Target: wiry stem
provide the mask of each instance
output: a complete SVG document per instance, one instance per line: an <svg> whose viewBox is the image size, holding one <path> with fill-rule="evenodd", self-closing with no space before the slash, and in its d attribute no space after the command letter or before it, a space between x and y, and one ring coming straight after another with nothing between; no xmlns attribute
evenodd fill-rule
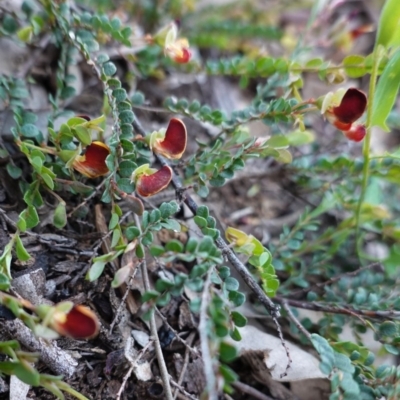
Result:
<svg viewBox="0 0 400 400"><path fill-rule="evenodd" d="M359 235L360 234L361 212L368 184L369 176L370 148L372 125L371 127L374 97L379 65L379 49L375 47L373 54L373 59L374 61L370 79L367 110L366 130L366 134L363 146L363 155L364 161L362 173L361 193L358 202L356 213L356 246L359 257L361 253L361 239Z"/></svg>

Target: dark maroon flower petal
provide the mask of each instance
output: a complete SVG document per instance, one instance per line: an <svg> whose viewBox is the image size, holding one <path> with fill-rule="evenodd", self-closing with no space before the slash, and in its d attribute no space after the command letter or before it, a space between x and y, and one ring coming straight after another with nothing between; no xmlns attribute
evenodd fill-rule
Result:
<svg viewBox="0 0 400 400"><path fill-rule="evenodd" d="M363 92L359 90L354 88L349 88L345 94L339 106L333 108L333 113L340 123L347 124L351 124L360 118L364 112L367 104L367 100L366 96Z"/></svg>
<svg viewBox="0 0 400 400"><path fill-rule="evenodd" d="M169 123L163 141L156 142L153 147L154 151L170 159L177 159L181 158L186 148L187 140L187 133L186 128L184 124L181 120L176 118L172 118Z"/></svg>
<svg viewBox="0 0 400 400"><path fill-rule="evenodd" d="M99 330L99 323L97 318L95 314L88 308L81 305L74 305L70 311L65 315L65 319L63 322L59 321L52 324L53 328L59 333L66 336L76 339L84 339L93 337L97 335Z"/></svg>
<svg viewBox="0 0 400 400"><path fill-rule="evenodd" d="M144 197L148 197L153 195L161 191L166 188L169 184L172 178L172 170L169 166L165 166L153 174L149 175L144 174L137 178L136 183L136 190L138 194Z"/></svg>

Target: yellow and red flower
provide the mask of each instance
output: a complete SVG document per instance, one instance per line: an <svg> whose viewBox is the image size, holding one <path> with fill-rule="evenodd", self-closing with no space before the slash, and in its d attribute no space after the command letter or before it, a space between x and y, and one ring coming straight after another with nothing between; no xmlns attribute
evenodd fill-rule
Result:
<svg viewBox="0 0 400 400"><path fill-rule="evenodd" d="M173 60L178 63L186 63L190 61L192 55L189 46L188 40L185 38L178 38L178 23L175 21L168 25L168 27L160 32L165 34L164 50L165 54Z"/></svg>
<svg viewBox="0 0 400 400"><path fill-rule="evenodd" d="M172 178L172 170L169 166L165 166L158 170L151 168L149 168L149 164L146 164L139 167L134 171L132 175L131 180L135 182L136 186L136 192L143 197L148 197L157 194L168 186Z"/></svg>
<svg viewBox="0 0 400 400"><path fill-rule="evenodd" d="M186 128L184 124L181 120L176 118L172 118L165 132L154 132L150 137L150 148L155 152L164 156L169 159L180 159L185 151L187 143L187 133Z"/></svg>
<svg viewBox="0 0 400 400"><path fill-rule="evenodd" d="M105 144L99 141L94 141L86 148L86 152L82 155L75 158L72 164L73 168L85 176L90 178L94 178L106 175L109 171L105 161L107 157L110 153L109 147Z"/></svg>
<svg viewBox="0 0 400 400"><path fill-rule="evenodd" d="M61 335L77 339L86 339L91 338L97 335L99 331L99 322L97 316L87 307L80 305L74 305L68 302L61 303L56 306L57 309L54 313L49 323L52 329ZM63 310L64 307L67 310Z"/></svg>

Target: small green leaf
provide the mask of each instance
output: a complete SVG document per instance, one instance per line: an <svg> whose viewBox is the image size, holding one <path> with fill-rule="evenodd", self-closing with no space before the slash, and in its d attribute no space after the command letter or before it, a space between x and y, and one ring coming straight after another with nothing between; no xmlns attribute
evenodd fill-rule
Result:
<svg viewBox="0 0 400 400"><path fill-rule="evenodd" d="M117 225L119 221L119 217L118 214L114 213L112 213L111 218L109 222L109 230L113 230Z"/></svg>
<svg viewBox="0 0 400 400"><path fill-rule="evenodd" d="M380 335L385 336L392 337L397 335L398 333L398 329L396 323L395 323L392 321L384 321L379 327L379 331Z"/></svg>
<svg viewBox="0 0 400 400"><path fill-rule="evenodd" d="M230 268L226 266L222 266L218 271L219 274L221 279L224 280L228 277L230 276Z"/></svg>
<svg viewBox="0 0 400 400"><path fill-rule="evenodd" d="M176 220L172 218L168 218L166 221L161 224L161 225L167 229L177 232L180 232L181 230L181 224Z"/></svg>
<svg viewBox="0 0 400 400"><path fill-rule="evenodd" d="M230 333L230 337L234 340L237 341L241 341L242 339L242 337L238 329L236 328L238 327L234 327L231 331Z"/></svg>
<svg viewBox="0 0 400 400"><path fill-rule="evenodd" d="M196 194L203 198L206 198L208 196L209 192L209 190L207 186L205 185L198 184L194 186L194 191L195 189Z"/></svg>
<svg viewBox="0 0 400 400"><path fill-rule="evenodd" d="M229 367L223 364L222 363L219 367L219 370L221 374L224 378L227 383L232 383L238 380L239 378L237 374Z"/></svg>
<svg viewBox="0 0 400 400"><path fill-rule="evenodd" d="M139 259L143 259L145 255L144 248L142 244L140 243L139 243L136 248L135 251L136 255Z"/></svg>
<svg viewBox="0 0 400 400"><path fill-rule="evenodd" d="M350 55L346 57L345 57L343 61L343 63L344 69L347 75L351 78L358 78L364 76L366 73L365 61L365 57L364 57L360 55Z"/></svg>
<svg viewBox="0 0 400 400"><path fill-rule="evenodd" d="M128 160L120 162L119 167L119 172L122 178L127 178L131 177L133 171L137 168L137 164L132 161Z"/></svg>
<svg viewBox="0 0 400 400"><path fill-rule="evenodd" d="M237 349L232 345L228 343L224 342L223 341L220 345L219 354L220 352L220 359L224 362L230 362L234 360L237 356Z"/></svg>
<svg viewBox="0 0 400 400"><path fill-rule="evenodd" d="M10 285L10 280L6 275L1 272L0 273L0 290L1 290L5 291L9 289Z"/></svg>
<svg viewBox="0 0 400 400"><path fill-rule="evenodd" d="M162 292L169 289L174 287L175 285L176 284L172 281L164 279L160 279L156 281L155 287L158 292Z"/></svg>
<svg viewBox="0 0 400 400"><path fill-rule="evenodd" d="M119 113L119 118L122 124L129 124L133 122L135 118L134 113L130 110L125 110Z"/></svg>
<svg viewBox="0 0 400 400"><path fill-rule="evenodd" d="M164 203L161 204L159 208L161 214L161 218L164 219L165 219L169 218L172 213L172 208L169 203L164 202Z"/></svg>
<svg viewBox="0 0 400 400"><path fill-rule="evenodd" d="M193 219L196 224L197 225L201 228L203 228L207 227L207 220L204 218L197 215L193 217Z"/></svg>
<svg viewBox="0 0 400 400"><path fill-rule="evenodd" d="M86 280L87 279L91 282L92 282L99 278L103 272L104 269L107 262L107 261L102 260L98 260L94 262L90 268L86 276Z"/></svg>
<svg viewBox="0 0 400 400"><path fill-rule="evenodd" d="M90 145L92 141L91 135L89 131L86 127L78 125L73 128L73 132L75 136L82 144L86 145Z"/></svg>
<svg viewBox="0 0 400 400"><path fill-rule="evenodd" d="M22 174L22 170L18 167L9 163L8 163L6 168L9 175L14 179L18 179Z"/></svg>
<svg viewBox="0 0 400 400"><path fill-rule="evenodd" d="M286 137L289 143L289 145L294 146L300 146L314 142L315 138L315 136L313 132L308 130L300 131L302 130L296 130L298 131L294 131L287 134Z"/></svg>
<svg viewBox="0 0 400 400"><path fill-rule="evenodd" d="M154 257L158 257L162 256L165 252L165 250L162 246L154 245L150 247L150 254Z"/></svg>
<svg viewBox="0 0 400 400"><path fill-rule="evenodd" d="M216 187L220 187L224 185L226 181L226 179L220 175L218 176L210 179L209 182L212 186Z"/></svg>
<svg viewBox="0 0 400 400"><path fill-rule="evenodd" d="M56 228L61 229L65 226L67 222L66 205L65 203L60 202L56 208L54 212L53 223Z"/></svg>
<svg viewBox="0 0 400 400"><path fill-rule="evenodd" d="M227 277L225 281L225 286L228 291L235 291L239 288L239 284L238 280L232 277Z"/></svg>
<svg viewBox="0 0 400 400"><path fill-rule="evenodd" d="M121 178L117 180L117 185L120 190L128 194L131 194L135 189L135 185L131 181L129 178Z"/></svg>
<svg viewBox="0 0 400 400"><path fill-rule="evenodd" d="M40 375L38 371L31 365L26 361L24 360L25 361L20 361L20 363L16 364L13 371L14 373L20 380L28 385L35 386L39 386L40 382Z"/></svg>
<svg viewBox="0 0 400 400"><path fill-rule="evenodd" d="M52 177L47 173L42 172L40 175L42 179L46 185L47 186L52 190L54 189L54 182Z"/></svg>
<svg viewBox="0 0 400 400"><path fill-rule="evenodd" d="M20 215L18 220L17 225L18 229L22 232L25 232L26 230L26 222L24 218Z"/></svg>
<svg viewBox="0 0 400 400"><path fill-rule="evenodd" d="M128 240L131 241L140 236L140 230L135 226L131 226L127 228L125 233Z"/></svg>
<svg viewBox="0 0 400 400"><path fill-rule="evenodd" d="M117 69L115 65L111 62L107 62L102 65L103 71L106 76L112 76L116 73Z"/></svg>
<svg viewBox="0 0 400 400"><path fill-rule="evenodd" d="M30 229L36 226L39 222L39 218L35 207L33 206L28 206L28 208L24 210L21 214L21 216L26 222L26 229Z"/></svg>
<svg viewBox="0 0 400 400"><path fill-rule="evenodd" d="M236 291L230 291L228 296L230 301L237 307L241 306L245 301L245 296L243 293Z"/></svg>
<svg viewBox="0 0 400 400"><path fill-rule="evenodd" d="M40 133L39 129L34 125L32 124L24 124L21 129L21 133L24 137L33 138L37 137Z"/></svg>
<svg viewBox="0 0 400 400"><path fill-rule="evenodd" d="M189 306L192 313L198 314L200 312L201 306L201 298L197 297L198 298L192 298L194 299L190 300Z"/></svg>
<svg viewBox="0 0 400 400"><path fill-rule="evenodd" d="M112 95L116 100L117 102L121 102L125 100L127 96L126 90L122 88L118 88L113 90Z"/></svg>
<svg viewBox="0 0 400 400"><path fill-rule="evenodd" d="M145 98L142 92L136 91L131 97L131 103L136 106L140 106L140 105L144 104L145 100Z"/></svg>
<svg viewBox="0 0 400 400"><path fill-rule="evenodd" d="M30 259L30 255L29 254L26 250L19 236L16 236L16 240L15 244L16 248L16 252L18 260L22 261L26 261Z"/></svg>
<svg viewBox="0 0 400 400"><path fill-rule="evenodd" d="M144 302L146 302L150 300L157 299L160 295L161 294L157 291L153 290L148 290L150 291L146 291L142 296L141 300Z"/></svg>
<svg viewBox="0 0 400 400"><path fill-rule="evenodd" d="M26 43L28 43L32 40L33 32L33 27L31 26L27 26L23 28L22 28L17 31L17 35L20 40Z"/></svg>
<svg viewBox="0 0 400 400"><path fill-rule="evenodd" d="M240 327L244 327L247 323L247 318L242 314L236 311L232 311L231 314L232 319L236 326Z"/></svg>
<svg viewBox="0 0 400 400"><path fill-rule="evenodd" d="M286 136L282 135L274 135L266 142L268 145L270 147L278 149L281 148L286 148L289 144L289 142Z"/></svg>
<svg viewBox="0 0 400 400"><path fill-rule="evenodd" d="M168 251L179 253L182 253L184 250L184 245L178 240L170 240L165 246L165 250Z"/></svg>
<svg viewBox="0 0 400 400"><path fill-rule="evenodd" d="M207 219L209 216L209 210L207 206L202 205L198 207L196 211L196 215L203 218L203 219L207 220Z"/></svg>

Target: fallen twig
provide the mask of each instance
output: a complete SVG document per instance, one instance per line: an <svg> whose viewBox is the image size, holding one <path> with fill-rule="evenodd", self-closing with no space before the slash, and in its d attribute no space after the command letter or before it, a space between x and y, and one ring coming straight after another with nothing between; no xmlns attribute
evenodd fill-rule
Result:
<svg viewBox="0 0 400 400"><path fill-rule="evenodd" d="M294 314L291 309L287 301L283 301L282 304L283 309L285 309L287 313L289 318L302 333L311 341L311 335L304 327L298 319Z"/></svg>
<svg viewBox="0 0 400 400"><path fill-rule="evenodd" d="M154 340L155 349L160 371L161 377L163 383L165 394L165 400L173 400L172 390L170 384L170 379L163 355L162 350L159 339L157 329L154 313L152 313L150 319L150 328L152 336ZM141 265L141 271L142 273L144 286L146 291L150 291L151 290L149 278L147 268L147 264L145 260L142 260ZM140 229L141 225L137 215L135 215L136 226Z"/></svg>
<svg viewBox="0 0 400 400"><path fill-rule="evenodd" d="M189 336L187 340L189 347L186 347L184 361L183 366L178 379L178 385L182 385L182 383L184 379L189 362L190 352L191 347L190 346L194 340L195 334L193 331ZM174 400L175 400L178 394L178 389L176 389L174 396Z"/></svg>
<svg viewBox="0 0 400 400"><path fill-rule="evenodd" d="M177 331L173 328L171 326L168 322L166 317L156 308L155 310L157 314L162 320L171 332L175 334L175 339L177 340L184 345L187 350L191 352L194 357L199 357L199 355L198 351L190 346L185 340L180 337Z"/></svg>
<svg viewBox="0 0 400 400"><path fill-rule="evenodd" d="M177 383L171 379L170 381L173 386L175 387L188 398L191 400L198 400L198 398L192 395L183 389L184 388Z"/></svg>
<svg viewBox="0 0 400 400"><path fill-rule="evenodd" d="M400 311L390 310L383 311L375 310L369 310L357 309L347 306L343 307L336 305L330 305L313 302L302 301L293 299L285 298L281 296L275 296L274 300L282 304L285 302L290 306L298 308L331 313L348 315L359 318L363 317L380 319L391 318L396 319L400 319Z"/></svg>
<svg viewBox="0 0 400 400"><path fill-rule="evenodd" d="M49 342L36 337L30 329L19 319L16 319L11 321L4 321L2 327L5 331L7 336L18 341L26 348L30 351L32 351L40 353L40 358L47 367L57 374L67 377L71 377L74 373L78 364L77 362L70 354L58 347L56 341Z"/></svg>
<svg viewBox="0 0 400 400"><path fill-rule="evenodd" d="M206 379L207 385L207 392L209 400L218 400L218 395L216 389L216 376L213 365L212 357L210 353L209 343L208 338L208 331L207 327L208 315L207 311L209 300L209 290L211 282L211 275L213 271L213 267L211 267L208 272L206 278L201 298L200 319L199 326L200 344L204 366L204 371Z"/></svg>
<svg viewBox="0 0 400 400"><path fill-rule="evenodd" d="M239 381L235 381L231 385L238 390L251 396L256 399L261 400L273 400L272 398L260 392L256 389L250 386Z"/></svg>

